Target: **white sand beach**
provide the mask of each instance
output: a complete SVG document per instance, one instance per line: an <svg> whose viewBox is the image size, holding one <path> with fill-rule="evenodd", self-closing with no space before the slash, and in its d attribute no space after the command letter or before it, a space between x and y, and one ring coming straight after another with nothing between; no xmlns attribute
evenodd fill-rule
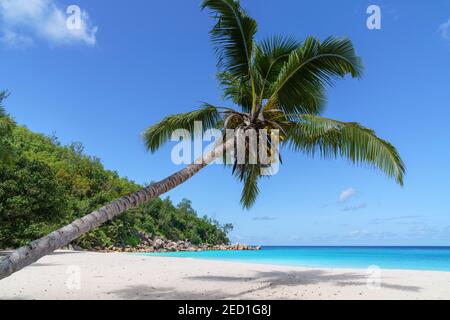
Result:
<svg viewBox="0 0 450 320"><path fill-rule="evenodd" d="M367 285L368 275L364 269L317 269L270 265L177 258L154 257L117 253L99 253L68 251L59 251L51 255L7 278L0 281L0 299L234 299L450 299L450 272L395 270L381 270L381 287Z"/></svg>

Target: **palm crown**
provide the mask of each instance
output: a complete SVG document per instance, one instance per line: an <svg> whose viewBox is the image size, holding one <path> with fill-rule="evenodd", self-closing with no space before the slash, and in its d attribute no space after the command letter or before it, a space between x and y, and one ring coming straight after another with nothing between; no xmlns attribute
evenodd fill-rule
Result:
<svg viewBox="0 0 450 320"><path fill-rule="evenodd" d="M301 151L308 155L318 154L325 158L345 157L355 164L364 164L379 169L402 185L405 167L395 148L388 142L377 137L375 132L354 122L343 122L319 116L324 107L326 86L331 85L336 78L342 78L349 73L353 78L361 76L362 68L361 60L356 54L351 41L347 39L330 37L322 41L309 37L301 43L290 37L275 36L260 42L254 40L257 29L257 23L241 7L238 0L205 0L202 4L202 9L209 9L213 14L215 24L211 31L212 42L218 58L218 79L224 91L224 97L233 104L236 108L227 108L206 104L198 110L169 116L146 130L143 136L149 151L154 152L169 139L172 132L176 129L184 129L193 130L195 121L202 121L204 129L218 128L224 131L228 129L239 129L243 131L253 129L277 130L280 134L281 143L295 151ZM246 209L252 206L259 192L257 183L261 173L259 164L239 164L235 161L232 172L244 183L241 202Z"/></svg>

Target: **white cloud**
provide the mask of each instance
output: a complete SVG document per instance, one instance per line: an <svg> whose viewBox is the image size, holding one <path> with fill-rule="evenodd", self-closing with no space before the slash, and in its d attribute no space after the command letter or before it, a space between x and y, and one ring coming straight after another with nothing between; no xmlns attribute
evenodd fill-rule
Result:
<svg viewBox="0 0 450 320"><path fill-rule="evenodd" d="M342 203L349 199L349 198L355 194L356 194L356 190L353 188L349 188L345 190L343 190L340 194L340 195L338 199L340 203Z"/></svg>
<svg viewBox="0 0 450 320"><path fill-rule="evenodd" d="M275 217L265 216L261 216L263 217L255 217L254 216L253 221L272 221L276 219Z"/></svg>
<svg viewBox="0 0 450 320"><path fill-rule="evenodd" d="M361 204L354 206L347 206L342 210L345 211L356 211L367 208L367 203L361 203Z"/></svg>
<svg viewBox="0 0 450 320"><path fill-rule="evenodd" d="M18 34L9 30L6 30L0 37L0 42L11 47L16 48L24 48L33 45L33 39L27 36Z"/></svg>
<svg viewBox="0 0 450 320"><path fill-rule="evenodd" d="M95 45L96 41L97 26L93 26L88 14L86 11L81 11L80 29L69 29L66 22L69 16L66 12L66 9L59 6L55 0L0 0L0 22L1 32L0 36L2 43L17 46L21 45L26 46L32 44L37 39L43 40L53 45L67 45L76 43L80 43L88 45Z"/></svg>
<svg viewBox="0 0 450 320"><path fill-rule="evenodd" d="M439 32L440 32L443 39L450 40L450 19L448 19L448 21L441 24L439 28Z"/></svg>
<svg viewBox="0 0 450 320"><path fill-rule="evenodd" d="M363 235L367 233L364 231L359 230L355 230L350 232L349 231L348 236L349 236L353 237Z"/></svg>
<svg viewBox="0 0 450 320"><path fill-rule="evenodd" d="M422 216L414 215L411 215L407 216L399 216L395 217L379 218L371 220L369 223L374 225L387 223L406 224L415 224L419 223L414 221L414 220L421 217Z"/></svg>
<svg viewBox="0 0 450 320"><path fill-rule="evenodd" d="M395 233L386 231L376 231L358 230L354 230L345 235L344 236L345 239L355 240L359 240L360 241L364 239L367 240L382 240L395 239L399 237L399 235Z"/></svg>

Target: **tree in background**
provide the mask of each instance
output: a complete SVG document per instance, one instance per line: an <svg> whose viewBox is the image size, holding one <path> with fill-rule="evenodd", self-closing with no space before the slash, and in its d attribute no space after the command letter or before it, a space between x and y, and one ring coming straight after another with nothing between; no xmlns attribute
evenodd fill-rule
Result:
<svg viewBox="0 0 450 320"><path fill-rule="evenodd" d="M41 134L36 134L21 126L15 126L9 139L11 149L15 155L12 161L0 171L0 248L16 248L23 245L83 216L102 205L122 196L141 189L140 185L118 176L116 172L106 170L98 159L84 155L81 143L73 143L67 146L62 146L55 136L48 137ZM135 246L141 242L140 233L159 236L172 240L187 240L196 244L200 243L217 244L228 243L227 228L205 217L199 217L189 200L184 199L178 205L174 205L171 200L155 198L144 205L128 212L75 240L74 244L87 249L114 246Z"/></svg>
<svg viewBox="0 0 450 320"><path fill-rule="evenodd" d="M0 91L0 166L6 164L10 164L12 160L13 154L10 144L10 137L15 124L11 117L7 114L3 104L5 98L7 98L8 94L6 91Z"/></svg>

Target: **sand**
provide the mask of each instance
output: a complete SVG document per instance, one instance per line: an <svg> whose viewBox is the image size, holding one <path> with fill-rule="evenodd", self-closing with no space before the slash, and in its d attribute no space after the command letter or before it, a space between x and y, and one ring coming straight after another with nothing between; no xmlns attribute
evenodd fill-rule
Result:
<svg viewBox="0 0 450 320"><path fill-rule="evenodd" d="M192 259L184 258L153 257L119 253L100 253L65 251L59 251L46 257L4 280L0 280L0 299L170 299L450 299L450 272L398 270L380 270L379 274L361 269L321 269Z"/></svg>

